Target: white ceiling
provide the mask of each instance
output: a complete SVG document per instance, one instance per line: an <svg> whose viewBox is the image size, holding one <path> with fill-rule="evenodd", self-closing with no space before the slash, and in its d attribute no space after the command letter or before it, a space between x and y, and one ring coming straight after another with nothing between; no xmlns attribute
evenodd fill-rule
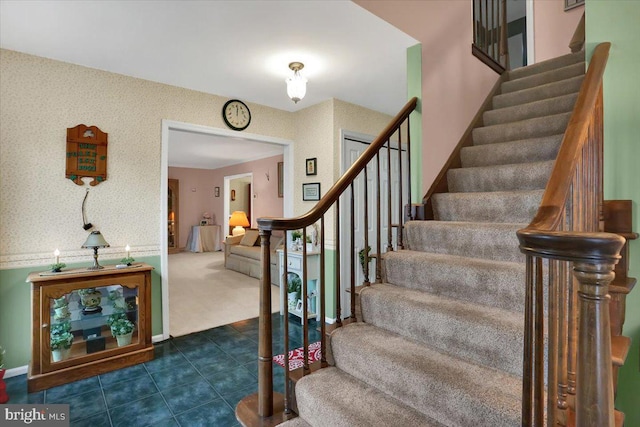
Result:
<svg viewBox="0 0 640 427"><path fill-rule="evenodd" d="M153 0L105 1L34 1L0 0L0 47L149 80L260 104L288 111L296 111L333 97L389 114L396 114L406 101L406 48L418 43L414 39L350 1L190 1ZM207 168L211 169L247 161L246 152L256 159L283 153L280 147L248 142L238 151L238 141L173 130L170 139L169 165L175 166ZM296 105L287 96L284 80L291 74L287 64L298 60L306 64L302 74L309 80L306 97Z"/></svg>

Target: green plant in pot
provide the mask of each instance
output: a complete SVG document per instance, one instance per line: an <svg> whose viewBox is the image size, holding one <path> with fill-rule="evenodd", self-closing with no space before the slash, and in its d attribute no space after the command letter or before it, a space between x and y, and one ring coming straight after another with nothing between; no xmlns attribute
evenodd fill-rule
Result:
<svg viewBox="0 0 640 427"><path fill-rule="evenodd" d="M111 333L116 338L119 347L130 344L132 335L135 325L125 317L113 321L110 325Z"/></svg>
<svg viewBox="0 0 640 427"><path fill-rule="evenodd" d="M366 249L364 248L359 251L359 258L362 269L363 274L365 274L365 263L369 263L371 259L370 259L369 255L371 250L371 246L367 246Z"/></svg>
<svg viewBox="0 0 640 427"><path fill-rule="evenodd" d="M73 341L73 334L68 331L57 333L53 333L53 326L52 331L50 339L50 345L52 354L52 358L54 362L62 361L68 358Z"/></svg>
<svg viewBox="0 0 640 427"><path fill-rule="evenodd" d="M287 280L287 288L289 305L293 304L295 306L296 301L301 297L302 282L300 278L297 274L293 273L288 273Z"/></svg>
<svg viewBox="0 0 640 427"><path fill-rule="evenodd" d="M60 335L64 333L67 333L71 331L71 325L70 321L63 321L65 322L56 323L51 325L51 335Z"/></svg>

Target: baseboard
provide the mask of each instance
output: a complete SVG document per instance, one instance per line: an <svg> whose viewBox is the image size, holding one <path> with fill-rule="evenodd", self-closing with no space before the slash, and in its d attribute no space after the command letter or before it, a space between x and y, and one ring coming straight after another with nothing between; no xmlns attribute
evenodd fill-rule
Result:
<svg viewBox="0 0 640 427"><path fill-rule="evenodd" d="M25 374L28 372L28 366L26 365L24 366L17 367L15 368L7 369L5 372L4 378L9 378Z"/></svg>
<svg viewBox="0 0 640 427"><path fill-rule="evenodd" d="M163 334L157 334L159 335L152 336L152 343L155 343L164 341L168 339L168 336L166 339Z"/></svg>
<svg viewBox="0 0 640 427"><path fill-rule="evenodd" d="M336 322L336 318L333 318L325 317L325 323L330 324L334 324Z"/></svg>

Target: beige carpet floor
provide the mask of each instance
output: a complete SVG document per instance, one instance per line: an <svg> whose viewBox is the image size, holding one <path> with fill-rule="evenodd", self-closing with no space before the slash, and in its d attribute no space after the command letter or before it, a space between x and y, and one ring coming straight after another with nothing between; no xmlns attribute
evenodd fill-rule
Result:
<svg viewBox="0 0 640 427"><path fill-rule="evenodd" d="M169 255L169 290L170 334L175 337L255 317L259 315L259 281L246 275L224 269L224 252L206 252L202 253L183 252ZM279 311L279 288L272 285L272 312Z"/></svg>

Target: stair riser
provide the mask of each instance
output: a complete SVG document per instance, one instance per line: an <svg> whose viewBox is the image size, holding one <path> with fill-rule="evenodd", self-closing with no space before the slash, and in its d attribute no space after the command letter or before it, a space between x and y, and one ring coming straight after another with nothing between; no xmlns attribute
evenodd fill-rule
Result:
<svg viewBox="0 0 640 427"><path fill-rule="evenodd" d="M549 136L564 133L572 113L568 112L549 116L534 118L518 122L489 126L474 129L472 133L474 145L480 145L528 139Z"/></svg>
<svg viewBox="0 0 640 427"><path fill-rule="evenodd" d="M477 146L464 147L461 151L461 163L463 168L525 163L530 162L536 162L553 160L556 158L563 136L564 135L553 135L553 136L541 138L536 138L528 140L515 141Z"/></svg>
<svg viewBox="0 0 640 427"><path fill-rule="evenodd" d="M460 304L446 304L443 299L437 298L409 299L401 293L385 291L385 287L380 285L365 289L360 296L365 322L423 343L433 349L485 366L505 371L520 376L522 371L523 323L520 315L513 315L509 312L504 312L505 318L499 319L495 312L491 313L485 308L482 314L470 310L464 311L460 310Z"/></svg>
<svg viewBox="0 0 640 427"><path fill-rule="evenodd" d="M449 255L432 254L409 251L386 252L383 262L384 281L391 284L434 294L442 297L453 298L468 302L476 303L484 306L519 312L524 311L524 287L519 285L525 282L525 269L523 263L500 262L457 257Z"/></svg>
<svg viewBox="0 0 640 427"><path fill-rule="evenodd" d="M480 224L456 222L422 221L426 224L408 223L405 229L407 248L411 250L486 259L498 261L517 262L524 262L524 256L519 252L516 231L526 226L526 224Z"/></svg>
<svg viewBox="0 0 640 427"><path fill-rule="evenodd" d="M492 101L493 109L497 109L515 106L541 100L570 94L578 92L585 76L579 76L569 79L552 83L538 87L495 96Z"/></svg>
<svg viewBox="0 0 640 427"><path fill-rule="evenodd" d="M525 223L530 221L537 211L542 197L543 190L524 192L459 193L451 193L435 194L432 198L435 220L444 221L495 222L518 222Z"/></svg>
<svg viewBox="0 0 640 427"><path fill-rule="evenodd" d="M461 360L454 362L440 354L392 334L380 334L376 337L360 333L369 338L360 339L345 330L358 325L366 326L355 331L364 330L373 326L364 324L356 324L342 328L332 335L332 344L337 368L386 393L447 426L520 426L520 382L513 377L500 371L481 369ZM485 393L477 393L482 388ZM384 369L393 366L391 370Z"/></svg>
<svg viewBox="0 0 640 427"><path fill-rule="evenodd" d="M577 97L576 93L520 105L511 107L488 111L483 114L483 122L485 126L489 126L520 121L544 116L571 112L575 104Z"/></svg>
<svg viewBox="0 0 640 427"><path fill-rule="evenodd" d="M453 169L448 171L447 180L450 192L479 192L502 191L531 190L544 189L550 175L553 165L552 161L546 162L528 163L490 167Z"/></svg>
<svg viewBox="0 0 640 427"><path fill-rule="evenodd" d="M560 57L536 63L529 66L516 69L508 72L508 80L514 80L566 66L580 62L584 62L585 58L584 51L565 55Z"/></svg>
<svg viewBox="0 0 640 427"><path fill-rule="evenodd" d="M558 81L585 74L585 62L580 62L568 66L529 76L514 80L504 82L501 86L501 93L503 94L534 87Z"/></svg>

